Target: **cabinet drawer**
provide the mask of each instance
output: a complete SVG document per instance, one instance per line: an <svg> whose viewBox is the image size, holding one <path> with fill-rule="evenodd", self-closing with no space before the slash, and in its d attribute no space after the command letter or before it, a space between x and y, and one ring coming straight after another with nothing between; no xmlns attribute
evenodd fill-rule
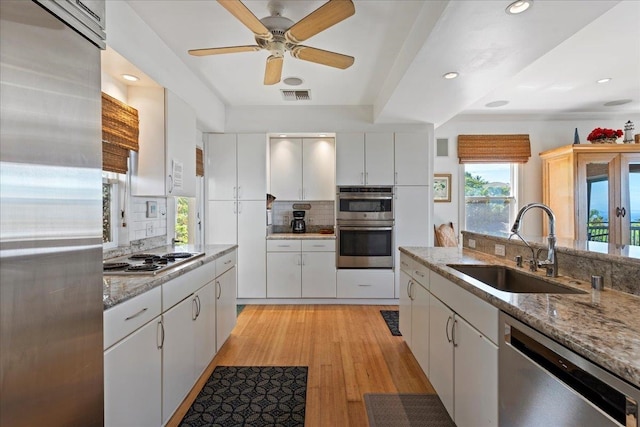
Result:
<svg viewBox="0 0 640 427"><path fill-rule="evenodd" d="M307 252L335 252L336 245L334 240L302 240L302 251Z"/></svg>
<svg viewBox="0 0 640 427"><path fill-rule="evenodd" d="M427 267L416 261L414 261L413 266L413 271L411 275L414 279L422 285L425 289L430 290L430 271Z"/></svg>
<svg viewBox="0 0 640 427"><path fill-rule="evenodd" d="M237 252L235 250L215 260L215 264L216 268L215 274L216 278L236 265L237 261Z"/></svg>
<svg viewBox="0 0 640 427"><path fill-rule="evenodd" d="M267 240L267 252L297 252L301 251L302 247L301 240L290 240L287 239L283 240Z"/></svg>
<svg viewBox="0 0 640 427"><path fill-rule="evenodd" d="M394 274L392 270L338 270L337 277L337 298L394 298Z"/></svg>
<svg viewBox="0 0 640 427"><path fill-rule="evenodd" d="M210 262L201 266L163 284L162 287L162 312L166 311L185 298L215 278L216 270L216 262Z"/></svg>
<svg viewBox="0 0 640 427"><path fill-rule="evenodd" d="M439 299L494 343L498 344L498 309L445 278L434 272L430 273L430 287L431 293Z"/></svg>
<svg viewBox="0 0 640 427"><path fill-rule="evenodd" d="M413 276L416 263L415 262L412 258L404 254L401 254L400 259L400 269L408 274L408 275Z"/></svg>
<svg viewBox="0 0 640 427"><path fill-rule="evenodd" d="M158 286L140 295L104 311L103 315L104 327L104 349L108 348L123 338L136 330L157 316L161 313L161 287Z"/></svg>

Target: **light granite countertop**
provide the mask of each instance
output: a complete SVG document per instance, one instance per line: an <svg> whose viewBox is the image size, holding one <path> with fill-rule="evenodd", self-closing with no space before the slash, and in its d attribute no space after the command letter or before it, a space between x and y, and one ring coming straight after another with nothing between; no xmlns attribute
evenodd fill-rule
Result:
<svg viewBox="0 0 640 427"><path fill-rule="evenodd" d="M466 280L464 275L445 264L493 264L514 267L513 262L469 249L451 248L400 247L401 251L446 278L505 312L634 385L640 388L640 297L607 288L602 291L592 291L589 283L568 277L545 278L567 286L584 290L586 294L518 294L500 291L473 279ZM524 273L537 275L544 278L544 272L531 273L522 267ZM638 280L637 276L629 279Z"/></svg>
<svg viewBox="0 0 640 427"><path fill-rule="evenodd" d="M335 234L331 234L315 233L309 232L311 233L272 233L267 235L267 240L275 240L279 239L288 240L303 240L307 239L330 240L335 240L336 238Z"/></svg>
<svg viewBox="0 0 640 427"><path fill-rule="evenodd" d="M204 252L204 255L181 264L164 272L153 275L103 275L103 302L105 310L163 284L177 277L227 254L239 247L235 244L224 245L220 244L215 245L198 246L192 245L173 246L169 245L146 251L144 252L163 254L169 252L183 251L188 252Z"/></svg>

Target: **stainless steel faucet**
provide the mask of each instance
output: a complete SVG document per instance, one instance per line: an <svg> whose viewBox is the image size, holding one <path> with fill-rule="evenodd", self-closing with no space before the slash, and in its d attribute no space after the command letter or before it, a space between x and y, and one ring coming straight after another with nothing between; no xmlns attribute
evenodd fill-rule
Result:
<svg viewBox="0 0 640 427"><path fill-rule="evenodd" d="M552 277L558 277L558 264L555 247L556 242L555 231L555 216L552 210L547 206L541 203L531 203L522 207L518 213L511 229L511 234L510 239L514 234L521 239L530 250L531 248L533 257L532 260L531 269L535 271L538 267L542 267L546 269L546 275ZM547 237L548 245L547 252L547 259L544 261L539 261L538 258L539 250L536 254L533 249L519 233L521 219L526 212L533 208L539 208L546 212L548 217L548 223L549 233Z"/></svg>

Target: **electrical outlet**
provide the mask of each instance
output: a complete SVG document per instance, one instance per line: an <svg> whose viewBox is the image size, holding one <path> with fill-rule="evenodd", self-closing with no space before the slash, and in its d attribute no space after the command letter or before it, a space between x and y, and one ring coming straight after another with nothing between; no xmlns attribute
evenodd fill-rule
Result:
<svg viewBox="0 0 640 427"><path fill-rule="evenodd" d="M476 243L475 239L470 239L469 238L468 243L469 248L476 248Z"/></svg>
<svg viewBox="0 0 640 427"><path fill-rule="evenodd" d="M505 246L506 245L496 244L495 245L495 249L494 251L495 255L500 256L504 256L506 255Z"/></svg>
<svg viewBox="0 0 640 427"><path fill-rule="evenodd" d="M147 223L146 226L146 236L152 236L154 231L153 228L153 223Z"/></svg>
<svg viewBox="0 0 640 427"><path fill-rule="evenodd" d="M288 215L284 215L283 218L283 225L288 226L290 224L289 217Z"/></svg>

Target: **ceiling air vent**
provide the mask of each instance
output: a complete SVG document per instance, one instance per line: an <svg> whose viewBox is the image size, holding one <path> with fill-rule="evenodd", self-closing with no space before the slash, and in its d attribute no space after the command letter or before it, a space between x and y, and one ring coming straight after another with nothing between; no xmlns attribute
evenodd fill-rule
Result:
<svg viewBox="0 0 640 427"><path fill-rule="evenodd" d="M305 101L311 99L310 94L310 90L289 90L281 89L282 96L285 101Z"/></svg>

